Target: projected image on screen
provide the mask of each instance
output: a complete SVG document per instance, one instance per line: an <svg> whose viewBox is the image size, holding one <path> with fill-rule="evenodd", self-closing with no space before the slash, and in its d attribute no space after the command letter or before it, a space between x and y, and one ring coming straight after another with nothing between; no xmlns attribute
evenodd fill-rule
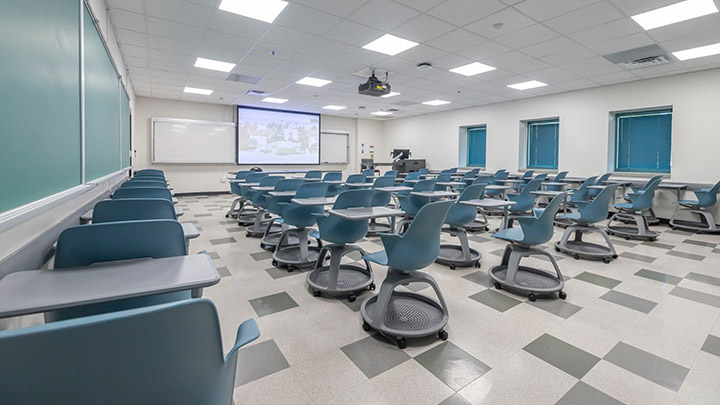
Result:
<svg viewBox="0 0 720 405"><path fill-rule="evenodd" d="M315 114L260 109L244 107L238 107L238 164L319 164L320 116Z"/></svg>

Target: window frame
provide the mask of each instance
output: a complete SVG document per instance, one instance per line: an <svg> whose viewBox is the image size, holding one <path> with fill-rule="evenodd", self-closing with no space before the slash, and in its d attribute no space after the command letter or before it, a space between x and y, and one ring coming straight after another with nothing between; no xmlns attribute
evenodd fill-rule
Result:
<svg viewBox="0 0 720 405"><path fill-rule="evenodd" d="M466 149L465 153L466 163L465 161L467 167L480 168L485 168L487 165L487 125L478 125L466 127ZM483 161L481 165L471 164L470 160L471 144L470 146L471 131L481 129L484 131L484 152Z"/></svg>
<svg viewBox="0 0 720 405"><path fill-rule="evenodd" d="M524 145L525 149L524 154L525 164L525 168L530 170L553 171L558 170L559 164L559 149L560 127L560 117L554 117L552 118L536 119L524 121L525 132L524 136L525 140ZM543 166L531 165L531 147L530 136L532 127L536 125L548 125L553 124L557 125L556 149L555 166Z"/></svg>
<svg viewBox="0 0 720 405"><path fill-rule="evenodd" d="M610 150L610 155L611 161L609 166L612 171L616 173L629 174L654 174L667 175L671 174L672 168L672 158L673 130L672 126L674 111L672 106L661 106L657 107L617 111L611 112L612 126L610 136L612 147ZM625 117L636 116L642 116L668 114L670 115L670 146L668 166L668 170L660 169L631 168L625 169L617 167L619 163L620 131L621 127L619 124L621 119Z"/></svg>

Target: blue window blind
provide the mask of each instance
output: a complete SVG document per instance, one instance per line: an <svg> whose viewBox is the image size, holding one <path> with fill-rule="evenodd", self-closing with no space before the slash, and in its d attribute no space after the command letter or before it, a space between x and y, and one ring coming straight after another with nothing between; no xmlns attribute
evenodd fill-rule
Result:
<svg viewBox="0 0 720 405"><path fill-rule="evenodd" d="M527 168L532 169L557 169L558 163L559 120L545 120L541 121L533 121L527 123Z"/></svg>
<svg viewBox="0 0 720 405"><path fill-rule="evenodd" d="M483 127L467 128L467 165L473 167L486 167L486 128L484 125Z"/></svg>
<svg viewBox="0 0 720 405"><path fill-rule="evenodd" d="M615 170L621 172L645 172L670 173L672 109L661 110L616 114Z"/></svg>

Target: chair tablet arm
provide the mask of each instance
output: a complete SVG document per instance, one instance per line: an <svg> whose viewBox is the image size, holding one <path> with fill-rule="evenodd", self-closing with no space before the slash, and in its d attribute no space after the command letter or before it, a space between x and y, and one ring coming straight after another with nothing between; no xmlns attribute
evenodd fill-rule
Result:
<svg viewBox="0 0 720 405"><path fill-rule="evenodd" d="M256 323L254 319L251 318L243 322L238 328L235 344L225 357L225 362L227 362L234 353L239 349L245 345L255 340L260 336L260 332Z"/></svg>

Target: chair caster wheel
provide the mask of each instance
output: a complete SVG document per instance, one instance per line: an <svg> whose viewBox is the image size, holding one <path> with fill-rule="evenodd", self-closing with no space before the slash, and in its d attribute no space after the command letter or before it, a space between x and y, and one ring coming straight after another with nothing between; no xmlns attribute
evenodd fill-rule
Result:
<svg viewBox="0 0 720 405"><path fill-rule="evenodd" d="M627 236L624 236L625 241L626 240L630 240L631 239L630 236L626 235Z"/></svg>
<svg viewBox="0 0 720 405"><path fill-rule="evenodd" d="M456 265L453 263L452 262L449 266L449 267L451 270L455 270L456 269Z"/></svg>
<svg viewBox="0 0 720 405"><path fill-rule="evenodd" d="M673 226L670 226L670 229L673 230L677 230L677 227Z"/></svg>
<svg viewBox="0 0 720 405"><path fill-rule="evenodd" d="M368 286L369 290L373 291L376 290L376 285L373 283L372 283Z"/></svg>
<svg viewBox="0 0 720 405"><path fill-rule="evenodd" d="M362 327L364 331L369 332L371 330L371 326L366 322L363 322Z"/></svg>
<svg viewBox="0 0 720 405"><path fill-rule="evenodd" d="M476 268L481 268L481 263L479 262L475 262L474 265Z"/></svg>
<svg viewBox="0 0 720 405"><path fill-rule="evenodd" d="M651 242L655 242L657 239L656 237L652 237L649 239Z"/></svg>
<svg viewBox="0 0 720 405"><path fill-rule="evenodd" d="M612 259L617 259L619 256L618 255L614 255L613 254Z"/></svg>
<svg viewBox="0 0 720 405"><path fill-rule="evenodd" d="M489 231L489 227L485 226L487 227L484 227L484 231L486 232Z"/></svg>
<svg viewBox="0 0 720 405"><path fill-rule="evenodd" d="M532 293L528 295L528 299L532 302L535 302L537 297L536 297L534 293Z"/></svg>
<svg viewBox="0 0 720 405"><path fill-rule="evenodd" d="M442 341L446 341L448 338L448 333L446 331L442 330L438 332L438 336Z"/></svg>
<svg viewBox="0 0 720 405"><path fill-rule="evenodd" d="M397 340L397 346L401 349L406 349L407 347L407 342L406 338L401 338Z"/></svg>
<svg viewBox="0 0 720 405"><path fill-rule="evenodd" d="M253 235L249 232L246 232L246 237L248 237L248 238L252 236Z"/></svg>
<svg viewBox="0 0 720 405"><path fill-rule="evenodd" d="M288 266L287 271L288 273L292 273L294 270L295 269L291 266Z"/></svg>
<svg viewBox="0 0 720 405"><path fill-rule="evenodd" d="M560 248L556 247L555 246L555 251L558 252L562 251L561 250Z"/></svg>
<svg viewBox="0 0 720 405"><path fill-rule="evenodd" d="M228 218L231 216L228 214L226 214L225 217Z"/></svg>
<svg viewBox="0 0 720 405"><path fill-rule="evenodd" d="M278 262L276 260L272 260L272 264L274 267L278 267Z"/></svg>
<svg viewBox="0 0 720 405"><path fill-rule="evenodd" d="M503 288L502 287L500 283L496 282L494 284L495 288L499 290Z"/></svg>
<svg viewBox="0 0 720 405"><path fill-rule="evenodd" d="M603 263L608 264L611 262L611 258L607 257L605 258L603 258Z"/></svg>
<svg viewBox="0 0 720 405"><path fill-rule="evenodd" d="M580 258L581 257L577 254L574 254L573 257L575 260L579 260Z"/></svg>
<svg viewBox="0 0 720 405"><path fill-rule="evenodd" d="M558 293L560 299L565 300L567 296L567 294L565 292L561 291L560 290L559 295Z"/></svg>
<svg viewBox="0 0 720 405"><path fill-rule="evenodd" d="M348 301L352 303L353 302L355 302L357 297L353 294L348 297Z"/></svg>
<svg viewBox="0 0 720 405"><path fill-rule="evenodd" d="M321 296L321 292L317 290L316 289L313 293L314 297L319 297Z"/></svg>

